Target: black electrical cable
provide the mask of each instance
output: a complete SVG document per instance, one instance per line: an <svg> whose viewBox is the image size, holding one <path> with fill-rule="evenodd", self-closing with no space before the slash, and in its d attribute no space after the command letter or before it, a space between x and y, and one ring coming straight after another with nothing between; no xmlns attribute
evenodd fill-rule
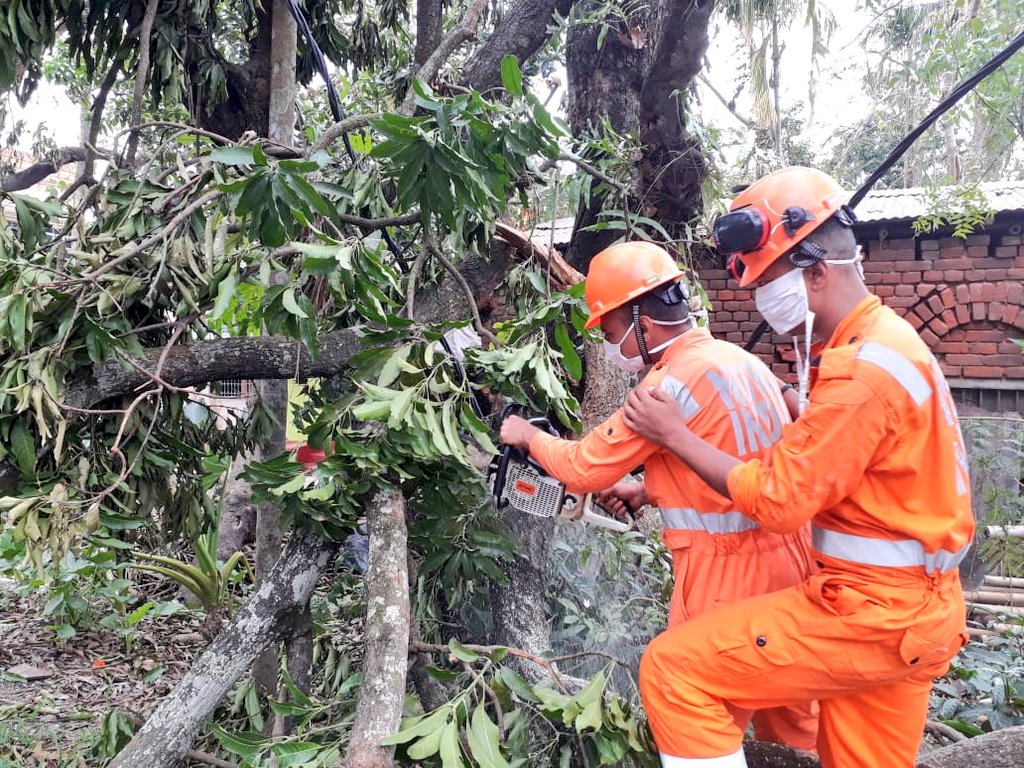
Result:
<svg viewBox="0 0 1024 768"><path fill-rule="evenodd" d="M1024 31L1016 37L1001 51L980 68L975 74L963 81L944 99L909 133L897 144L886 158L850 198L848 204L852 209L860 202L878 181L905 153L916 140L941 116L951 108L1014 54L1024 46ZM766 322L762 321L744 346L745 351L751 351L770 326Z"/></svg>
<svg viewBox="0 0 1024 768"><path fill-rule="evenodd" d="M335 122L340 122L343 118L339 96L329 73L324 55L314 37L306 16L298 6L296 0L284 0L299 29L304 37L312 55L317 70L326 84L330 109ZM394 240L386 227L381 227L383 238L389 250L396 258L399 268L403 273L408 271L404 251ZM343 132L342 137L347 155L353 164L358 164L358 159L352 147L348 134Z"/></svg>
<svg viewBox="0 0 1024 768"><path fill-rule="evenodd" d="M917 138L939 118L972 90L984 79L997 69L1024 45L1024 31L1007 45L1004 49L985 64L972 76L961 83L922 120L920 124L895 146L893 150L849 200L850 208L855 207L875 184L909 148Z"/></svg>

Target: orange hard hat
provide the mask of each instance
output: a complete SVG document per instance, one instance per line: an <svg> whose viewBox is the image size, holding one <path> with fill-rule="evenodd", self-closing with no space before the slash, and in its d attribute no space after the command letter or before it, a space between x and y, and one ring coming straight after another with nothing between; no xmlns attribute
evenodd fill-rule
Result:
<svg viewBox="0 0 1024 768"><path fill-rule="evenodd" d="M855 220L851 210L844 205L849 195L830 175L816 169L794 166L772 172L745 188L732 202L729 213L721 216L715 221L712 238L716 248L730 260L730 269L739 277L741 287L754 283L773 262L797 248L807 250L805 264L794 258L796 266L805 266L824 258L824 250L812 243L801 244L806 238L835 214L841 211L844 224L851 226Z"/></svg>
<svg viewBox="0 0 1024 768"><path fill-rule="evenodd" d="M614 245L600 252L591 259L585 283L585 297L591 314L585 326L589 329L598 325L605 314L662 285L679 279L685 275L666 250L655 244L643 240Z"/></svg>

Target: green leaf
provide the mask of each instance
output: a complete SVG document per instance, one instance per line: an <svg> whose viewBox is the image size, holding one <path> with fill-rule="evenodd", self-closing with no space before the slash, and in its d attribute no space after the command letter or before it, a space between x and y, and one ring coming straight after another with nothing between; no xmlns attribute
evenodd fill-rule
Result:
<svg viewBox="0 0 1024 768"><path fill-rule="evenodd" d="M307 478L305 474L300 473L287 482L278 486L269 489L274 496L280 497L289 494L295 493L302 489Z"/></svg>
<svg viewBox="0 0 1024 768"><path fill-rule="evenodd" d="M439 754L441 759L442 768L463 768L464 765L458 737L458 727L456 722L452 719L445 727L440 740Z"/></svg>
<svg viewBox="0 0 1024 768"><path fill-rule="evenodd" d="M453 638L448 643L449 650L451 654L461 661L468 663L472 663L477 661L481 658L480 655L470 650Z"/></svg>
<svg viewBox="0 0 1024 768"><path fill-rule="evenodd" d="M10 449L20 470L26 474L31 474L35 469L36 456L34 440L21 420L15 422L11 430L10 443Z"/></svg>
<svg viewBox="0 0 1024 768"><path fill-rule="evenodd" d="M411 351L411 345L404 345L395 349L383 367L377 381L378 386L386 387L395 382L401 373L402 369L402 363L407 360Z"/></svg>
<svg viewBox="0 0 1024 768"><path fill-rule="evenodd" d="M407 751L408 757L414 760L423 760L433 755L438 752L440 745L441 738L444 732L444 728L439 728L423 737L408 746Z"/></svg>
<svg viewBox="0 0 1024 768"><path fill-rule="evenodd" d="M147 601L141 605L130 613L125 618L125 627L132 627L139 623L154 607L153 602Z"/></svg>
<svg viewBox="0 0 1024 768"><path fill-rule="evenodd" d="M221 318L235 295L237 287L237 278L236 267L233 265L227 276L219 282L217 296L210 317L211 320L216 320Z"/></svg>
<svg viewBox="0 0 1024 768"><path fill-rule="evenodd" d="M278 758L278 768L294 768L305 765L316 758L325 748L321 745L311 742L290 742L272 745L271 753Z"/></svg>
<svg viewBox="0 0 1024 768"><path fill-rule="evenodd" d="M289 313L303 319L307 319L308 315L299 305L296 299L293 287L289 287L282 293L282 305Z"/></svg>
<svg viewBox="0 0 1024 768"><path fill-rule="evenodd" d="M582 733L585 729L589 728L595 731L600 730L602 723L602 710L600 698L587 704L580 715L576 718L575 725L577 732Z"/></svg>
<svg viewBox="0 0 1024 768"><path fill-rule="evenodd" d="M481 768L509 768L509 764L501 753L499 746L499 734L497 726L491 721L486 712L483 705L479 705L473 713L471 727L466 731L471 753Z"/></svg>
<svg viewBox="0 0 1024 768"><path fill-rule="evenodd" d="M574 697L575 701L582 709L594 702L599 702L606 683L606 679L603 671L599 671L581 692Z"/></svg>
<svg viewBox="0 0 1024 768"><path fill-rule="evenodd" d="M522 74L519 65L517 57L512 54L507 54L502 58L501 65L501 76L503 85L506 90L516 96L523 96L523 91Z"/></svg>
<svg viewBox="0 0 1024 768"><path fill-rule="evenodd" d="M254 147L246 147L224 146L213 149L209 155L210 159L224 165L235 166L252 165L256 163L254 151Z"/></svg>
<svg viewBox="0 0 1024 768"><path fill-rule="evenodd" d="M13 296L7 310L7 317L11 333L11 345L20 350L25 348L27 319L28 313L26 296L21 292Z"/></svg>
<svg viewBox="0 0 1024 768"><path fill-rule="evenodd" d="M72 626L67 624L52 627L53 632L58 640L65 642L75 636L77 633L76 629Z"/></svg>
<svg viewBox="0 0 1024 768"><path fill-rule="evenodd" d="M563 364L572 381L579 381L582 376L583 369L581 360L569 335L566 327L564 323L558 322L555 327L555 339L563 356Z"/></svg>
<svg viewBox="0 0 1024 768"><path fill-rule="evenodd" d="M253 732L245 732L233 734L226 731L218 725L213 725L213 732L224 749L231 753L246 758L253 758L265 750L270 741L261 734Z"/></svg>
<svg viewBox="0 0 1024 768"><path fill-rule="evenodd" d="M452 706L446 705L425 716L408 719L403 722L403 730L380 739L380 745L393 745L406 743L432 732L440 727L444 722L448 720L452 712Z"/></svg>

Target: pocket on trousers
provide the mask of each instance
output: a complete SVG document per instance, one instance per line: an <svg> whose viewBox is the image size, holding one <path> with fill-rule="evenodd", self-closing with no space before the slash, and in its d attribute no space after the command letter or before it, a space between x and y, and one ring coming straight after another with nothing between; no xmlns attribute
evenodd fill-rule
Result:
<svg viewBox="0 0 1024 768"><path fill-rule="evenodd" d="M753 635L741 643L734 643L716 650L717 659L722 666L736 673L754 676L760 673L770 673L774 670L795 664L796 659L785 638L776 633L766 631L766 633Z"/></svg>
<svg viewBox="0 0 1024 768"><path fill-rule="evenodd" d="M900 656L905 664L912 667L923 668L944 664L951 660L967 642L968 637L966 633L961 632L943 637L927 631L928 627L912 627L906 630L900 642L899 650Z"/></svg>

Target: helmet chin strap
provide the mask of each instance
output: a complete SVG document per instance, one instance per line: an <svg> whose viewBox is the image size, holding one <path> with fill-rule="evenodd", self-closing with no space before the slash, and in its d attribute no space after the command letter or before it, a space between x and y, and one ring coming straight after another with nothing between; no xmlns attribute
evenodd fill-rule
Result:
<svg viewBox="0 0 1024 768"><path fill-rule="evenodd" d="M633 324L635 338L636 338L641 357L645 365L651 365L652 361L648 349L639 321L640 313L638 303L631 304L631 316Z"/></svg>

